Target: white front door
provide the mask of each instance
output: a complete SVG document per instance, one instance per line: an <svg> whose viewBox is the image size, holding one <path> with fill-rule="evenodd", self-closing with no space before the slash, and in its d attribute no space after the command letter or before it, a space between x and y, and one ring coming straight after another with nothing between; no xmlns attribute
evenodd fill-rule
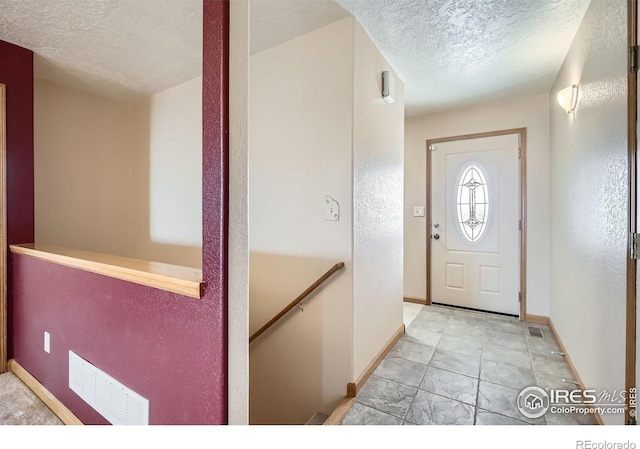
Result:
<svg viewBox="0 0 640 449"><path fill-rule="evenodd" d="M431 302L515 315L519 315L519 285L520 281L519 246L519 208L520 204L519 181L519 134L496 136L437 143L431 147L431 228L428 236L431 240Z"/></svg>

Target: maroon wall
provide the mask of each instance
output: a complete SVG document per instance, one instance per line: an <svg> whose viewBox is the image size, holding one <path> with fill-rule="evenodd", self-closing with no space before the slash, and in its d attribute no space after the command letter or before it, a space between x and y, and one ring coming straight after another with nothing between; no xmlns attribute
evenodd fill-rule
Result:
<svg viewBox="0 0 640 449"><path fill-rule="evenodd" d="M227 375L228 346L227 317L227 284L228 196L228 169L229 77L229 1L211 0L203 0L203 217L203 271L207 286L204 299L214 303L212 322L216 329L215 337L207 341L219 362L210 374L217 405L217 412L220 417L220 423L226 423L228 414L227 397L228 388Z"/></svg>
<svg viewBox="0 0 640 449"><path fill-rule="evenodd" d="M32 242L34 238L34 170L33 147L33 52L5 42L0 41L0 83L6 84L7 142L7 235L9 244L27 242ZM9 262L8 271L9 284L8 288L9 296L8 311L10 317L12 310L11 291L12 267ZM9 319L8 328L8 340L9 357L12 357L12 323Z"/></svg>
<svg viewBox="0 0 640 449"><path fill-rule="evenodd" d="M207 287L202 301L21 256L14 256L13 357L22 365L86 424L101 424L107 422L68 388L68 350L73 351L150 400L150 424L226 424L227 418L226 228L227 224L228 28L228 5L226 1L204 0L203 121L203 273ZM43 352L43 331L51 333L51 354Z"/></svg>

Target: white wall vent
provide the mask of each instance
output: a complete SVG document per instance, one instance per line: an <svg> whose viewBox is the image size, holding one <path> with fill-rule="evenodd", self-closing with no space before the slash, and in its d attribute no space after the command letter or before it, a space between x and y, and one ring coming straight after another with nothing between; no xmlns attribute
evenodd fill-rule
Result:
<svg viewBox="0 0 640 449"><path fill-rule="evenodd" d="M73 352L69 350L69 387L107 420L114 425L148 425L149 407L149 401L94 366Z"/></svg>

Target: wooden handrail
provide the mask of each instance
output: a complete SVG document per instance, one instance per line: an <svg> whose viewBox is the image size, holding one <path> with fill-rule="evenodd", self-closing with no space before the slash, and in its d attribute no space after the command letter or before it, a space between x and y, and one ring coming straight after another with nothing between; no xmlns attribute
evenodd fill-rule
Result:
<svg viewBox="0 0 640 449"><path fill-rule="evenodd" d="M316 281L308 288L268 322L251 336L250 335L249 342L250 344L252 342L289 312L293 308L301 302L336 272L342 269L344 266L344 262L340 262L335 265Z"/></svg>

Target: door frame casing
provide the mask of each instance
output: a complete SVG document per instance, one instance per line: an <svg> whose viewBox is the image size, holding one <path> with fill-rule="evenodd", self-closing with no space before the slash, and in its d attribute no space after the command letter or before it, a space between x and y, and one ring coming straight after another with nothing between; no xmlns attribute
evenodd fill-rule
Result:
<svg viewBox="0 0 640 449"><path fill-rule="evenodd" d="M7 211L6 178L6 88L5 84L0 84L0 374L7 371L8 349L8 328L7 323L8 319L7 306Z"/></svg>
<svg viewBox="0 0 640 449"><path fill-rule="evenodd" d="M637 172L638 168L637 143L637 129L638 112L637 71L628 69L628 132L627 136L628 142L628 214L628 234L630 239L633 234L638 233L637 212L637 195L638 183ZM633 258L631 252L632 242L629 240L627 255L626 292L626 334L625 357L625 388L627 392L636 387L637 313L637 260ZM630 50L638 45L638 7L637 0L628 0L627 4L628 12L628 44ZM625 424L635 423L637 418L630 415L630 395L627 393L625 400L626 404L625 419Z"/></svg>
<svg viewBox="0 0 640 449"><path fill-rule="evenodd" d="M519 319L523 321L526 317L526 143L527 127L487 132L431 139L426 141L426 198L429 206L425 208L426 222L426 305L432 305L431 284L431 233L432 223L431 202L432 185L431 168L432 164L430 146L439 143L516 134L519 138L519 181L520 185L519 208L520 232L519 241L520 277L519 281L520 289Z"/></svg>

